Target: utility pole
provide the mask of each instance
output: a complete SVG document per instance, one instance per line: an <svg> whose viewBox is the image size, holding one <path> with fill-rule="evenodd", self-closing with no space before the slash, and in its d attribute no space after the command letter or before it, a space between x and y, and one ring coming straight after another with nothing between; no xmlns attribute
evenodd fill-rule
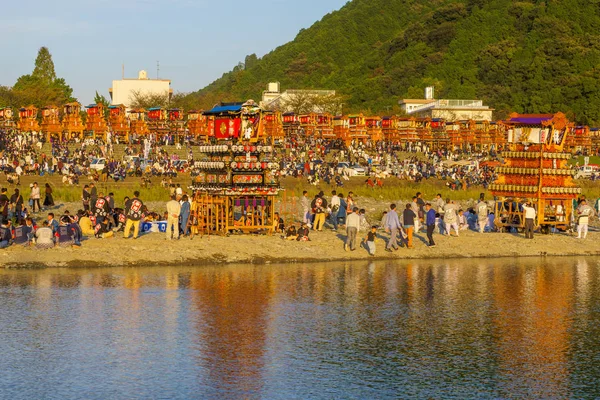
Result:
<svg viewBox="0 0 600 400"><path fill-rule="evenodd" d="M155 79L159 79L159 73L160 69L159 62L157 59L157 78Z"/></svg>
<svg viewBox="0 0 600 400"><path fill-rule="evenodd" d="M124 63L122 63L122 78L124 81Z"/></svg>

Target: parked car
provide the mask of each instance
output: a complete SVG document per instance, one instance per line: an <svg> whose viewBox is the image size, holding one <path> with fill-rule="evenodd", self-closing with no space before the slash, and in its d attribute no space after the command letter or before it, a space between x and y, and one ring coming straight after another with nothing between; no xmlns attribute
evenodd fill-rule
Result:
<svg viewBox="0 0 600 400"><path fill-rule="evenodd" d="M353 172L353 176L365 176L366 174L366 169L358 164L354 164L350 166L350 168Z"/></svg>
<svg viewBox="0 0 600 400"><path fill-rule="evenodd" d="M582 166L577 169L577 171L575 175L575 179L585 179L589 178L595 173L599 172L599 170L598 166L594 165L585 165L587 166Z"/></svg>
<svg viewBox="0 0 600 400"><path fill-rule="evenodd" d="M106 165L106 159L104 158L94 158L90 164L90 169L96 170L98 171L102 171Z"/></svg>

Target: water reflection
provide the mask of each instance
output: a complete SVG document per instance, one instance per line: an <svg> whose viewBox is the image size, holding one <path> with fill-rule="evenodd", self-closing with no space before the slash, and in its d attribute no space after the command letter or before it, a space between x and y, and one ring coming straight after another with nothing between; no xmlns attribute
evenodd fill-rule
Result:
<svg viewBox="0 0 600 400"><path fill-rule="evenodd" d="M343 264L169 268L62 269L0 272L0 324L4 333L0 346L4 367L0 379L2 394L12 398L73 397L96 398L306 398L489 397L554 398L600 396L599 338L599 259L433 261Z"/></svg>

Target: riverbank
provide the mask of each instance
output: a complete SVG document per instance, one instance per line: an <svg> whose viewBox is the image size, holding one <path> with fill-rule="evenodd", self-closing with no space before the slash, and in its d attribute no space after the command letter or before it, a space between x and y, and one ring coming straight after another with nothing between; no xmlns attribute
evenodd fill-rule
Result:
<svg viewBox="0 0 600 400"><path fill-rule="evenodd" d="M164 233L148 233L136 240L123 238L120 232L115 238L103 239L90 238L84 241L81 248L59 248L44 250L14 246L1 251L0 268L90 267L180 265L206 265L240 263L256 264L283 263L297 263L366 260L378 260L523 257L583 256L600 255L600 232L590 232L586 240L579 240L569 234L536 235L533 240L527 240L521 235L502 233L480 233L471 231L463 231L459 237L434 236L437 246L433 248L426 247L424 233L415 234L415 249L401 249L392 253L384 251L387 235L383 234L376 240L377 252L375 257L369 256L363 247L346 253L343 247L345 233L341 229L337 231L310 232L311 242L285 241L280 235L266 236L251 235L207 236L166 241Z"/></svg>

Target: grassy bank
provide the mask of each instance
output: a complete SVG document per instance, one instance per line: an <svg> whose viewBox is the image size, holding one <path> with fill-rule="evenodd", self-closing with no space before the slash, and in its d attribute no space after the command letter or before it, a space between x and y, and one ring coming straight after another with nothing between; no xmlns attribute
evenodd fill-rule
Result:
<svg viewBox="0 0 600 400"><path fill-rule="evenodd" d="M491 193L479 186L463 190L450 190L442 180L431 179L418 183L403 181L393 178L385 179L383 188L370 188L366 186L364 177L356 177L344 182L344 186L340 188L322 182L316 186L308 184L305 179L286 177L280 182L286 190L286 197L301 197L303 190L307 190L311 198L322 189L327 196L334 189L346 195L350 190L358 197L369 198L389 202L389 201L408 200L419 191L423 193L423 198L427 200L434 198L437 193L441 193L444 199L448 197L455 200L464 201L478 198L480 193L485 193L486 197L491 197ZM108 193L113 192L117 200L132 195L134 190L139 190L144 201L165 201L168 197L169 190L161 187L159 178L154 178L151 185L147 188L142 187L139 178L129 178L124 182L109 182L96 184L98 192ZM29 196L29 184L37 181L42 188L47 181L52 185L55 199L65 202L72 202L81 200L82 186L89 183L88 179L83 179L78 186L67 186L62 183L60 176L56 175L52 177L27 176L22 179L21 189L25 198ZM582 188L584 193L588 198L593 199L600 197L600 182L594 182L587 180L582 180L577 182ZM173 183L180 183L185 190L191 181L189 175L180 175ZM9 188L9 194L13 190Z"/></svg>

